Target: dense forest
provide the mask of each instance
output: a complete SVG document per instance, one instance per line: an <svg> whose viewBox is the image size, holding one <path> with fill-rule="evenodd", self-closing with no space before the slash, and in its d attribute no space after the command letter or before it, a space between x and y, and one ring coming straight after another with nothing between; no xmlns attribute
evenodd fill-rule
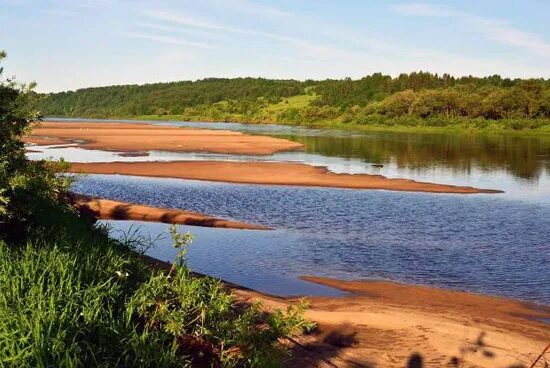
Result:
<svg viewBox="0 0 550 368"><path fill-rule="evenodd" d="M550 80L540 79L504 79L497 75L482 78L469 76L457 78L446 74L440 75L423 72L416 72L395 77L376 73L357 80L350 79L317 81L273 80L258 78L214 79L140 85L129 85L92 88L42 95L37 107L47 116L66 117L121 118L159 118L208 121L267 122L308 125L381 125L436 126L465 125L481 128L492 127L517 129L534 128L550 125Z"/></svg>

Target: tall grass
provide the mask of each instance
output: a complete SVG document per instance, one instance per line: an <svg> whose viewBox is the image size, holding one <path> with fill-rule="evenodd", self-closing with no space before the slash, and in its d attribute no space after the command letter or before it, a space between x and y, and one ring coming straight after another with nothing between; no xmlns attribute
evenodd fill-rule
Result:
<svg viewBox="0 0 550 368"><path fill-rule="evenodd" d="M264 313L258 305L248 306L238 305L220 282L213 279L194 276L182 262L172 274L146 265L142 259L125 244L109 238L106 229L94 226L69 211L56 208L48 208L35 216L29 224L29 230L24 240L18 243L0 240L0 366L17 367L138 367L223 366L231 367L258 366L278 366L284 353L277 339L311 326L301 316L301 306L269 315Z"/></svg>

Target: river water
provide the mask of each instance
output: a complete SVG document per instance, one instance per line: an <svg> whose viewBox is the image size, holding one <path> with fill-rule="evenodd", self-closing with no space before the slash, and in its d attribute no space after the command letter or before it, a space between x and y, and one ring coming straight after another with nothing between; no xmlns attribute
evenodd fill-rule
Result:
<svg viewBox="0 0 550 368"><path fill-rule="evenodd" d="M332 171L342 173L375 173L387 176L505 190L503 194L459 195L360 190L231 184L128 176L90 175L78 179L74 186L74 191L124 201L193 210L211 215L270 226L275 231L254 231L184 227L196 236L189 255L190 266L195 270L265 292L281 295L311 294L316 295L335 295L339 292L299 280L300 275L317 275L351 279L374 278L429 285L517 298L550 305L550 139L534 137L333 131L270 125L252 125L225 123L193 123L155 122L163 124L233 130L283 137L306 144L306 150L265 156L211 155L202 153L149 152L146 156L128 157L111 152L83 150L76 147L38 147L42 152L28 154L33 158L62 157L70 161L90 162L109 161L169 161L173 160L290 161L328 167ZM142 232L154 236L167 233L167 225L161 224L109 221L115 235L133 231L139 226ZM158 240L148 254L164 260L172 260L175 254L166 237Z"/></svg>

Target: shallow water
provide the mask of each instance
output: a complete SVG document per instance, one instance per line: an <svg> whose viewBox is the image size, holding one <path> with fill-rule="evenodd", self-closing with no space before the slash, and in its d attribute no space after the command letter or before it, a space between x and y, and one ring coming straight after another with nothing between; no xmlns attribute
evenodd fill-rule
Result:
<svg viewBox="0 0 550 368"><path fill-rule="evenodd" d="M308 274L347 278L381 278L413 283L418 283L514 297L549 304L550 288L548 269L550 262L550 206L512 200L493 195L455 195L354 190L225 184L174 179L146 178L123 176L89 175L76 182L75 191L126 201L159 206L184 208L213 215L275 227L276 231L249 231L187 228L197 235L197 244L191 248L191 266L198 271L218 276L239 284L275 294L298 294L304 292L303 283L292 284L286 281ZM166 260L174 256L174 249L162 244L150 254ZM153 234L166 233L166 224L151 224L144 227ZM130 224L117 222L116 228L127 228ZM276 275L286 278L281 286Z"/></svg>
<svg viewBox="0 0 550 368"><path fill-rule="evenodd" d="M235 130L283 137L304 143L308 147L302 152L289 152L265 156L214 155L199 153L150 152L148 157L122 157L114 152L92 151L75 148L49 148L42 155L53 152L69 160L86 161L256 160L300 162L328 167L331 171L351 173L377 173L390 177L401 177L439 183L464 185L505 190L503 195L457 195L225 184L184 180L92 175L80 179L75 185L76 191L125 201L189 209L213 215L276 227L276 231L266 232L189 228L198 237L192 249L190 263L193 268L249 287L276 294L323 294L330 290L297 280L298 276L308 274L347 278L380 278L446 287L506 296L550 304L550 139L533 137L430 134L329 131L284 126L217 123L155 122L161 124ZM175 254L166 241L151 253L167 261ZM145 224L152 233L165 233L165 224ZM112 222L118 228L127 228L131 223ZM371 164L383 164L380 169Z"/></svg>

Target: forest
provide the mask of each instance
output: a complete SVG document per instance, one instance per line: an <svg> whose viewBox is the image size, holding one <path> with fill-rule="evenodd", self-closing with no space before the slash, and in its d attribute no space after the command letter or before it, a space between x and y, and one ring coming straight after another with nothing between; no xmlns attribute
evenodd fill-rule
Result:
<svg viewBox="0 0 550 368"><path fill-rule="evenodd" d="M261 122L288 124L333 126L425 126L430 127L463 126L482 128L492 127L519 130L546 127L550 125L550 79L507 79L496 75L488 77L454 77L448 74L439 75L426 72L414 72L396 77L376 73L357 80L352 79L315 81L277 80L258 78L245 78L225 79L213 78L194 81L86 88L72 91L39 95L37 107L45 116L54 117L167 119L208 121Z"/></svg>

